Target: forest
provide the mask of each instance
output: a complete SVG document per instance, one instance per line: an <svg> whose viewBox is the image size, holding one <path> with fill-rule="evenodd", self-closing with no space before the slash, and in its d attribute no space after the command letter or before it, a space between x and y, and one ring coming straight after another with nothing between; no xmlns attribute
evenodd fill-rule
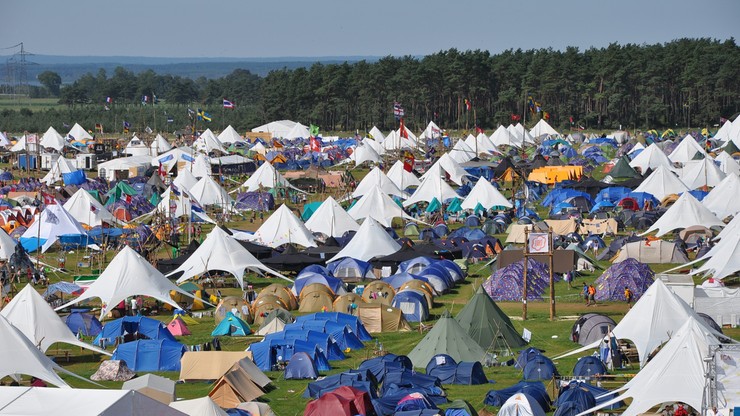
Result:
<svg viewBox="0 0 740 416"><path fill-rule="evenodd" d="M450 49L422 57L385 57L373 62L317 64L304 68L274 70L262 77L240 68L219 79L191 78L159 74L149 69L137 74L118 66L110 75L104 69L84 75L72 84L60 85L55 73L41 73L42 95L58 96L60 107L41 110L26 108L1 110L0 129L8 131L44 131L51 125L63 131L63 124L78 122L90 128L99 122L118 132L124 120L138 129L148 125L157 130L170 131L189 124L188 108L208 112L213 120L205 126L217 131L230 123L240 131L274 120L289 119L321 126L323 131L364 132L376 125L384 131L395 127L394 102L403 107L406 126L419 132L430 120L447 129L468 130L477 127L487 131L522 119L532 123L543 117L558 129L623 129L713 127L722 118L731 118L740 111L740 50L734 40L701 39L679 39L663 44L616 44L582 51L574 47L564 49L508 50L495 54L483 50L465 51ZM234 108L223 109L223 99L235 104Z"/></svg>

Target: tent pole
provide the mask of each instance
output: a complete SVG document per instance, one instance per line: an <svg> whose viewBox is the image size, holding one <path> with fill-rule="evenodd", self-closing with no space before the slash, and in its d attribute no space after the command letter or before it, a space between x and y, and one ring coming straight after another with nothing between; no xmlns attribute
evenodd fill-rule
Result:
<svg viewBox="0 0 740 416"><path fill-rule="evenodd" d="M522 318L525 322L527 318L527 289L528 259L528 245L529 229L525 227L525 245L523 253L523 282L522 311Z"/></svg>

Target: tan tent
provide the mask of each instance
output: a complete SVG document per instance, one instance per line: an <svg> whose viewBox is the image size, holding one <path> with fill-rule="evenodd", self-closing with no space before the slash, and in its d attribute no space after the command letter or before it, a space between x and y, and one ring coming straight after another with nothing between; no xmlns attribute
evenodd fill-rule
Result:
<svg viewBox="0 0 740 416"><path fill-rule="evenodd" d="M358 304L358 308L356 313L369 333L408 331L412 330L402 313L400 309L385 305L364 303L365 304Z"/></svg>
<svg viewBox="0 0 740 416"><path fill-rule="evenodd" d="M585 219L581 220L581 224L579 228L579 234L588 235L592 234L596 235L608 233L615 234L615 236L618 232L618 222L612 218L606 219Z"/></svg>
<svg viewBox="0 0 740 416"><path fill-rule="evenodd" d="M528 229L531 231L533 227L531 224L511 224L506 231L508 235L504 243L516 243L523 244L525 241L525 230Z"/></svg>
<svg viewBox="0 0 740 416"><path fill-rule="evenodd" d="M312 283L303 288L300 295L299 312L308 312L331 311L333 307L333 302L335 297L331 289L324 285L319 283Z"/></svg>
<svg viewBox="0 0 740 416"><path fill-rule="evenodd" d="M398 292L405 290L416 290L423 294L426 300L428 308L432 309L433 303L433 299L435 292L429 283L423 281L421 280L415 279L406 282L400 287Z"/></svg>
<svg viewBox="0 0 740 416"><path fill-rule="evenodd" d="M270 295L256 300L252 306L253 307L254 325L260 325L264 322L264 318L272 311L282 309L288 311L285 307L281 302L271 299L273 295Z"/></svg>
<svg viewBox="0 0 740 416"><path fill-rule="evenodd" d="M259 328L259 330L255 332L255 335L261 336L265 336L269 334L278 332L283 331L285 326L285 322L278 318L274 318L266 324Z"/></svg>
<svg viewBox="0 0 740 416"><path fill-rule="evenodd" d="M562 220L558 220L548 219L544 221L548 226L552 228L554 234L559 235L567 235L576 231L577 230L577 226L576 222L572 219Z"/></svg>
<svg viewBox="0 0 740 416"><path fill-rule="evenodd" d="M183 354L181 361L180 380L185 382L198 381L216 380L229 370L236 362L245 358L251 358L251 352L245 351L188 351Z"/></svg>
<svg viewBox="0 0 740 416"><path fill-rule="evenodd" d="M688 262L687 256L676 243L660 240L655 240L651 241L646 240L628 243L623 246L613 261L613 263L617 263L629 258L633 258L642 263L654 264L669 263L674 263L683 264Z"/></svg>
<svg viewBox="0 0 740 416"><path fill-rule="evenodd" d="M168 405L175 400L175 382L169 379L153 374L146 374L146 375L124 382L121 388L123 390L135 390L151 398Z"/></svg>
<svg viewBox="0 0 740 416"><path fill-rule="evenodd" d="M358 305L361 303L365 303L361 296L354 293L347 293L349 294L342 295L336 298L336 299L333 303L333 312L349 313L349 305L354 304Z"/></svg>
<svg viewBox="0 0 740 416"><path fill-rule="evenodd" d="M362 299L366 302L376 304L391 305L396 292L388 283L378 280L376 280L366 285L362 294ZM380 296L372 297L372 293L387 293L387 296Z"/></svg>
<svg viewBox="0 0 740 416"><path fill-rule="evenodd" d="M253 320L248 303L244 300L235 296L226 296L218 304L214 312L215 321L216 325L222 321L228 312L232 312L236 316L252 324Z"/></svg>
<svg viewBox="0 0 740 416"><path fill-rule="evenodd" d="M222 408L233 408L243 402L251 401L264 395L267 387L272 381L254 364L250 358L238 360L216 383L214 387L209 394L212 400Z"/></svg>
<svg viewBox="0 0 740 416"><path fill-rule="evenodd" d="M281 299L282 303L286 305L286 309L291 310L296 310L298 307L298 303L295 297L288 287L277 283L274 283L261 290L256 299L258 299L266 295L272 295L276 296Z"/></svg>

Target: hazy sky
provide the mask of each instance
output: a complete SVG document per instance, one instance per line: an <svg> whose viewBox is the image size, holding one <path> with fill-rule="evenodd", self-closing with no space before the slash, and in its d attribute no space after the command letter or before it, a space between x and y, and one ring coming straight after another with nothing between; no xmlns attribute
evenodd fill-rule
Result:
<svg viewBox="0 0 740 416"><path fill-rule="evenodd" d="M660 43L683 37L709 37L723 40L740 36L740 0L533 0L525 1L469 0L365 1L343 0L278 1L228 0L133 0L117 1L95 0L0 0L0 49L23 41L28 51L44 55L186 57L250 57L384 55L422 55L453 47L460 49L487 49L494 53L511 48L531 48L602 47L612 43Z"/></svg>

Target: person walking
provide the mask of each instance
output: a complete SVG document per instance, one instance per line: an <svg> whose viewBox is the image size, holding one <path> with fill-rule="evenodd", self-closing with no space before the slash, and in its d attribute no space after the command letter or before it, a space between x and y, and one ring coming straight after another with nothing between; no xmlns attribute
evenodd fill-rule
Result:
<svg viewBox="0 0 740 416"><path fill-rule="evenodd" d="M582 291L583 296L586 306L589 306L589 289L588 285L584 282L583 284Z"/></svg>
<svg viewBox="0 0 740 416"><path fill-rule="evenodd" d="M592 284L588 286L588 301L587 306L595 305L595 298L596 290L593 284Z"/></svg>

